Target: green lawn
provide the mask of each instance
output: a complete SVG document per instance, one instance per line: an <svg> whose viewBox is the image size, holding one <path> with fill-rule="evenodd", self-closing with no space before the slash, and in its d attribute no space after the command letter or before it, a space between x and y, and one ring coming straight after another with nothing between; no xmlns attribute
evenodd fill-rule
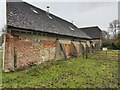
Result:
<svg viewBox="0 0 120 90"><path fill-rule="evenodd" d="M117 61L109 60L96 60L88 59L79 58L70 60L64 61L65 60L57 61L46 62L38 66L34 66L31 68L26 69L26 70L14 72L4 73L2 75L3 83L2 87L5 88L28 88L26 87L35 88L74 88L96 88L94 87L103 88L116 88L118 87L117 82L118 84L118 65Z"/></svg>
<svg viewBox="0 0 120 90"><path fill-rule="evenodd" d="M94 53L89 55L90 60L91 59L102 60L109 60L118 61L118 50L110 50L106 51L97 51L95 55ZM120 52L120 51L119 50L119 52Z"/></svg>
<svg viewBox="0 0 120 90"><path fill-rule="evenodd" d="M2 68L2 55L3 55L1 50L0 53L0 68Z"/></svg>
<svg viewBox="0 0 120 90"><path fill-rule="evenodd" d="M0 90L2 86L2 51L0 51Z"/></svg>

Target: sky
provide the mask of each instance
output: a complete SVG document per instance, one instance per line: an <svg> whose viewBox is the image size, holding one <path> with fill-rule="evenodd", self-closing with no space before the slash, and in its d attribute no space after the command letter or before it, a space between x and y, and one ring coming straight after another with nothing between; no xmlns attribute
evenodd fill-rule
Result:
<svg viewBox="0 0 120 90"><path fill-rule="evenodd" d="M5 2L2 2L6 0L4 0L2 1L0 1L0 34L1 32L1 27L2 29L5 25L6 21L6 9Z"/></svg>
<svg viewBox="0 0 120 90"><path fill-rule="evenodd" d="M70 22L74 21L73 22L73 24L74 24L79 28L84 27L95 26L99 26L101 30L106 30L107 32L109 23L116 19L118 19L118 3L117 1L119 0L108 0L110 1L106 0L103 1L97 0L101 2L97 2L94 0L89 0L89 3L88 0L84 0L84 3L83 0L77 1L79 0L74 0L74 2L69 0L68 2L68 0L64 0L63 2L63 0L59 1L59 0L56 2L55 0L51 1L51 0L48 1L50 2L46 2L49 0L44 0L43 2L43 0L39 1L40 0L34 0L34 3L33 0L23 0L37 7L46 11L46 6L50 6L49 12L66 20ZM5 18L6 11L5 6L5 2L0 2L0 12L3 12L1 13L0 14L0 28L4 27L6 19L5 20L6 16Z"/></svg>

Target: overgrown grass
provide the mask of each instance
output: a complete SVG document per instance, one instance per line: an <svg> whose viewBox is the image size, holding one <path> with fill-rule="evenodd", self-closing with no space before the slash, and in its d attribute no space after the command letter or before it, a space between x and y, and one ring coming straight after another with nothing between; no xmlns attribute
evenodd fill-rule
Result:
<svg viewBox="0 0 120 90"><path fill-rule="evenodd" d="M2 87L2 51L0 51L0 90Z"/></svg>
<svg viewBox="0 0 120 90"><path fill-rule="evenodd" d="M113 88L118 87L118 65L117 61L105 60L93 60L89 59L77 58L78 59L74 59L65 61L64 60L58 61L54 61L46 62L40 65L31 67L31 68L21 71L5 73L2 74L3 79L3 83L2 87L5 88L28 88L26 87L35 88L87 88L96 88L94 87L101 88Z"/></svg>
<svg viewBox="0 0 120 90"><path fill-rule="evenodd" d="M2 56L3 54L1 50L0 51L0 68L2 68L2 62L3 64L2 59L3 61Z"/></svg>
<svg viewBox="0 0 120 90"><path fill-rule="evenodd" d="M118 50L109 50L105 51L97 51L95 55L94 53L90 55L89 56L88 58L98 60L109 60L118 61Z"/></svg>

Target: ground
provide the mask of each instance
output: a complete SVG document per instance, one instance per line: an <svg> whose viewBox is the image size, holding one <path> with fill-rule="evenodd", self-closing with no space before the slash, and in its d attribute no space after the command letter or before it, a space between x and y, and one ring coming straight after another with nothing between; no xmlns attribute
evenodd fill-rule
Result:
<svg viewBox="0 0 120 90"><path fill-rule="evenodd" d="M46 62L40 65L36 66L34 66L25 70L13 72L5 73L2 74L2 79L3 83L2 87L5 88L29 88L27 87L34 88L73 88L96 88L94 87L101 88L117 88L118 86L118 64L117 60L98 60L90 58L86 59L80 58L73 58L75 59L65 61L65 60L58 61L54 61ZM110 51L112 53L109 55L108 53L108 56L110 56L116 54ZM97 56L97 54L93 54L89 57L93 56ZM113 51L116 52L118 51Z"/></svg>
<svg viewBox="0 0 120 90"><path fill-rule="evenodd" d="M0 50L0 69L2 66L2 59L3 61L2 56L2 50Z"/></svg>

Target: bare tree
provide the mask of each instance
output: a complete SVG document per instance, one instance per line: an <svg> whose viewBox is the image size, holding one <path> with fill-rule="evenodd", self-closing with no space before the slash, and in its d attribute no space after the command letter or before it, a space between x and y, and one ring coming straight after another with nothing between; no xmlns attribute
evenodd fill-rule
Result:
<svg viewBox="0 0 120 90"><path fill-rule="evenodd" d="M109 31L112 32L114 38L118 37L117 36L117 33L120 29L120 21L118 20L113 20L113 21L109 23Z"/></svg>

